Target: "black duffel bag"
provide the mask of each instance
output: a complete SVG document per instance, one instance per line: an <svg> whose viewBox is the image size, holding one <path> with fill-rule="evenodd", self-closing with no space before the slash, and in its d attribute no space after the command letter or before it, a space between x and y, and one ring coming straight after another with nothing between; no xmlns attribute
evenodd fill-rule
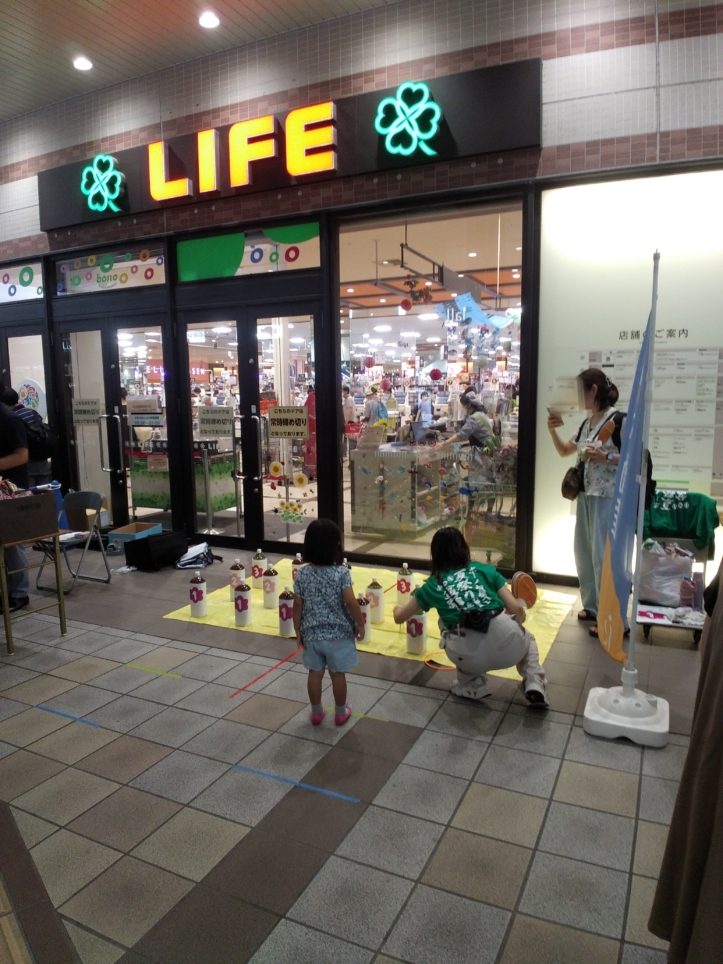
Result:
<svg viewBox="0 0 723 964"><path fill-rule="evenodd" d="M188 551L188 539L185 532L166 532L137 540L125 542L125 555L127 565L135 567L139 570L150 571L158 571L164 567L174 565L178 559Z"/></svg>

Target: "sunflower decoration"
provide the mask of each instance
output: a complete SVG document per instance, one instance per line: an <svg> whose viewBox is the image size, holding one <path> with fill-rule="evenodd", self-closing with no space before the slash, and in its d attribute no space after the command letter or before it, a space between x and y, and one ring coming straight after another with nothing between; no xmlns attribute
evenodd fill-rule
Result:
<svg viewBox="0 0 723 964"><path fill-rule="evenodd" d="M279 477L283 477L283 467L279 461L272 461L269 467L269 476L277 478Z"/></svg>
<svg viewBox="0 0 723 964"><path fill-rule="evenodd" d="M301 489L305 488L308 484L308 480L306 476L303 472L297 472L294 477L294 483L297 487Z"/></svg>

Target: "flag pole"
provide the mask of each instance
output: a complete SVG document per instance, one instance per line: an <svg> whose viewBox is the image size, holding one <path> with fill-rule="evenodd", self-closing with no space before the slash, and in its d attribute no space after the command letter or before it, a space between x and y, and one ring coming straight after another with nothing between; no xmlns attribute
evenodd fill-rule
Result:
<svg viewBox="0 0 723 964"><path fill-rule="evenodd" d="M649 454L650 419L652 403L653 369L660 253L656 250L653 256L654 266L652 292L652 302L649 323L651 330L648 345L648 361L646 379L641 461L640 469L635 565L632 588L631 629L627 660L622 675L623 695L632 697L638 681L638 674L635 664L635 657L640 576L644 525L644 520Z"/></svg>
<svg viewBox="0 0 723 964"><path fill-rule="evenodd" d="M653 365L660 254L656 250L654 257L652 304L637 365L613 498L613 509L604 555L598 618L598 629L602 646L614 658L623 661L621 685L608 688L595 686L589 691L583 718L583 728L588 734L613 739L625 737L641 745L661 747L667 744L669 729L670 711L668 701L638 689L638 672L635 666L635 656L644 520L653 378ZM623 628L632 581L631 633L627 653L622 649ZM632 540L636 534L638 543L632 553ZM632 555L635 554L635 572L631 573Z"/></svg>

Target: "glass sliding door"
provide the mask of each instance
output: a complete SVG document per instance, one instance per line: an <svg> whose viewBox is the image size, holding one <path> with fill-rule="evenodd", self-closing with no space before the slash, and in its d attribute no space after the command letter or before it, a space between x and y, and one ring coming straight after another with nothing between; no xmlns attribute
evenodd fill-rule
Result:
<svg viewBox="0 0 723 964"><path fill-rule="evenodd" d="M186 333L189 360L188 387L190 398L193 474L196 531L207 534L243 537L245 533L243 497L243 461L241 449L241 417L239 409L238 341L236 320L218 322L189 323Z"/></svg>
<svg viewBox="0 0 723 964"><path fill-rule="evenodd" d="M318 484L314 335L314 315L285 315L256 318L256 335L258 362L258 428L260 435L263 538L268 541L302 543L307 524L318 515Z"/></svg>
<svg viewBox="0 0 723 964"><path fill-rule="evenodd" d="M129 517L136 521L170 523L171 502L162 337L160 326L145 326L118 329L116 337L118 346L124 464L126 475L126 492Z"/></svg>

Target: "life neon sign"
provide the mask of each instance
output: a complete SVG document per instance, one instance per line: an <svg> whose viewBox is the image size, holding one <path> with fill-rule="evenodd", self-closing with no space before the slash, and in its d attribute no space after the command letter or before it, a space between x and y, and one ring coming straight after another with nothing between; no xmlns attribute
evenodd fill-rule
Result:
<svg viewBox="0 0 723 964"><path fill-rule="evenodd" d="M273 114L236 123L229 129L226 146L222 145L217 129L204 130L197 133L198 194L219 191L219 163L221 149L228 149L230 187L244 187L253 184L253 167L256 163L278 157L283 147L287 172L293 177L337 171L336 108L334 102L329 101L290 111L286 118L284 131ZM168 144L163 140L148 144L149 191L154 200L163 201L192 195L194 188L192 177L169 178Z"/></svg>

